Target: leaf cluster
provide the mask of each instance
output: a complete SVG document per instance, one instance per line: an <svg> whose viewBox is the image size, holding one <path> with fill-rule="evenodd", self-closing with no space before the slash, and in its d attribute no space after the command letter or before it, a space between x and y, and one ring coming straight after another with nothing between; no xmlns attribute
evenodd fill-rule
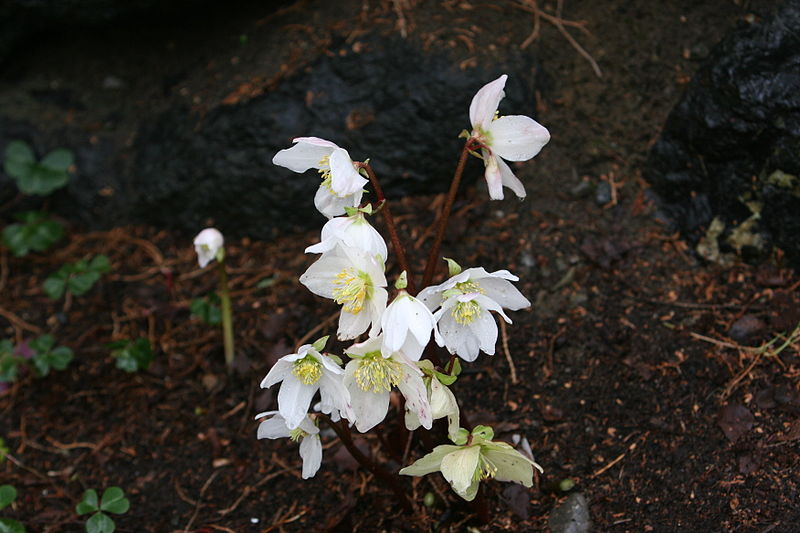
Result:
<svg viewBox="0 0 800 533"><path fill-rule="evenodd" d="M31 147L25 142L17 140L9 143L5 148L4 172L16 181L18 187L23 194L45 196L67 185L70 177L69 170L74 163L74 155L69 149L60 148L52 151L38 161Z"/></svg>
<svg viewBox="0 0 800 533"><path fill-rule="evenodd" d="M111 354L116 360L116 367L125 371L131 373L147 369L153 360L153 352L149 340L146 338L140 337L134 341L130 340L123 340L117 341L107 344L107 348L111 349Z"/></svg>
<svg viewBox="0 0 800 533"><path fill-rule="evenodd" d="M68 290L73 296L80 296L89 291L100 278L102 274L110 271L110 262L107 256L101 254L94 257L91 261L81 260L74 263L64 265L56 272L47 278L43 285L43 290L48 297L54 300L61 298Z"/></svg>
<svg viewBox="0 0 800 533"><path fill-rule="evenodd" d="M0 518L0 533L25 533L26 531L25 527L17 520L6 518ZM0 488L0 510L2 510L13 502L17 496L17 492L14 486L8 485L2 485Z"/></svg>
<svg viewBox="0 0 800 533"><path fill-rule="evenodd" d="M0 341L0 382L11 382L16 380L22 367L30 366L37 376L42 377L47 376L51 370L63 370L67 367L74 357L73 351L69 348L64 346L56 346L54 336L46 334L27 342L26 349L33 354L29 357L22 356L22 352L26 348L21 346L15 348L9 339Z"/></svg>
<svg viewBox="0 0 800 533"><path fill-rule="evenodd" d="M58 222L48 218L45 213L32 211L16 214L15 216L20 222L5 227L2 234L3 244L8 247L15 257L21 257L26 255L31 251L44 252L64 236L64 227Z"/></svg>
<svg viewBox="0 0 800 533"><path fill-rule="evenodd" d="M114 533L116 526L112 518L105 513L124 514L130 509L130 501L125 497L124 492L120 487L109 487L103 493L102 497L98 498L97 490L91 489L84 492L82 499L76 506L76 514L81 515L93 513L86 522L85 527L87 533Z"/></svg>
<svg viewBox="0 0 800 533"><path fill-rule="evenodd" d="M198 318L207 324L212 325L219 325L222 320L222 316L220 306L220 297L215 293L211 293L205 298L193 299L190 305L191 316Z"/></svg>

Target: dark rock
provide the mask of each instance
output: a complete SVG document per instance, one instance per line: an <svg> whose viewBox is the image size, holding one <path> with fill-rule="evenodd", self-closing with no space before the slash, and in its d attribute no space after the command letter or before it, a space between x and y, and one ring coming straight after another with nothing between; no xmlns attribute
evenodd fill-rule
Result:
<svg viewBox="0 0 800 533"><path fill-rule="evenodd" d="M727 404L720 410L718 424L728 439L734 443L742 436L752 429L755 419L752 413L745 407L739 404Z"/></svg>
<svg viewBox="0 0 800 533"><path fill-rule="evenodd" d="M731 338L737 342L741 342L758 335L764 332L766 328L765 322L759 318L750 314L745 314L733 323L728 333Z"/></svg>
<svg viewBox="0 0 800 533"><path fill-rule="evenodd" d="M595 194L595 202L598 206L602 206L608 204L612 199L612 192L611 185L607 182L601 182L597 187Z"/></svg>
<svg viewBox="0 0 800 533"><path fill-rule="evenodd" d="M694 77L682 99L669 116L661 137L649 155L645 175L660 199L660 209L691 241L696 242L703 236L713 219L718 218L725 228L717 238L724 250L735 250L751 257L764 257L773 243L783 248L793 265L800 265L800 242L796 237L800 232L800 90L800 32L800 0L789 0L770 17L750 25L744 24L720 43Z"/></svg>
<svg viewBox="0 0 800 533"><path fill-rule="evenodd" d="M551 512L548 522L549 527L552 533L588 533L592 528L588 505L586 498L580 493L572 493L563 503L555 508Z"/></svg>

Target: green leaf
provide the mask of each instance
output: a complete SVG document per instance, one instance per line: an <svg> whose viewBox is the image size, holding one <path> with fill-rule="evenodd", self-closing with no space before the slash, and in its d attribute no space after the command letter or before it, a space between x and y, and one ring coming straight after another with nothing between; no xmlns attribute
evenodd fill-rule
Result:
<svg viewBox="0 0 800 533"><path fill-rule="evenodd" d="M209 325L217 325L221 323L221 311L218 305L213 304L215 299L218 304L219 300L215 293L204 299L196 299L191 302L190 307L191 315L198 318Z"/></svg>
<svg viewBox="0 0 800 533"><path fill-rule="evenodd" d="M316 340L312 345L313 349L317 350L315 351L321 352L325 347L329 339L329 336L325 336Z"/></svg>
<svg viewBox="0 0 800 533"><path fill-rule="evenodd" d="M148 338L140 338L135 341L120 341L125 344L114 343L116 347L112 349L111 354L116 360L116 367L130 373L148 368L153 359L153 352Z"/></svg>
<svg viewBox="0 0 800 533"><path fill-rule="evenodd" d="M100 278L100 274L98 272L90 271L83 273L74 275L67 280L67 286L71 293L76 296L80 296L89 291Z"/></svg>
<svg viewBox="0 0 800 533"><path fill-rule="evenodd" d="M56 300L62 297L66 289L66 282L67 276L62 274L59 270L56 274L52 275L46 279L42 286L43 291L48 298Z"/></svg>
<svg viewBox="0 0 800 533"><path fill-rule="evenodd" d="M14 354L13 350L13 346L8 339L0 341L0 383L5 382L12 382L17 379L19 366L22 361L22 359ZM0 454L0 462L2 462L2 454Z"/></svg>
<svg viewBox="0 0 800 533"><path fill-rule="evenodd" d="M0 464L2 464L5 460L8 453L10 451L3 438L1 436L0 438Z"/></svg>
<svg viewBox="0 0 800 533"><path fill-rule="evenodd" d="M98 511L99 509L98 497L97 492L93 489L89 489L84 492L81 500L76 507L76 513L80 515L92 512Z"/></svg>
<svg viewBox="0 0 800 533"><path fill-rule="evenodd" d="M274 275L262 279L256 284L256 288L259 289L267 288L271 286L278 281L278 275Z"/></svg>
<svg viewBox="0 0 800 533"><path fill-rule="evenodd" d="M91 261L89 265L90 270L99 273L107 273L110 269L110 259L105 255L101 254L94 257Z"/></svg>
<svg viewBox="0 0 800 533"><path fill-rule="evenodd" d="M74 164L74 155L69 149L60 148L48 153L40 162L41 165L51 170L65 172Z"/></svg>
<svg viewBox="0 0 800 533"><path fill-rule="evenodd" d="M453 376L459 376L462 370L462 367L459 358L455 358L451 372L452 377Z"/></svg>
<svg viewBox="0 0 800 533"><path fill-rule="evenodd" d="M104 492L101 501L101 510L117 514L121 514L125 513L129 510L130 504L129 500L124 497L124 491L118 487L109 487Z"/></svg>
<svg viewBox="0 0 800 533"><path fill-rule="evenodd" d="M5 150L4 169L7 174L16 180L26 177L30 173L32 165L35 164L35 156L30 146L26 143L22 141L12 141L7 145Z"/></svg>
<svg viewBox="0 0 800 533"><path fill-rule="evenodd" d="M98 512L88 519L86 523L86 533L113 533L115 530L115 525L112 519L102 512Z"/></svg>
<svg viewBox="0 0 800 533"><path fill-rule="evenodd" d="M51 369L62 370L66 368L73 358L73 354L72 350L66 347L62 346L53 349L55 341L52 335L47 334L30 341L29 345L34 354L32 362L37 372L40 376L44 376L48 375Z"/></svg>
<svg viewBox="0 0 800 533"><path fill-rule="evenodd" d="M2 485L0 488L0 510L6 507L15 500L17 496L17 492L14 486L8 485Z"/></svg>
<svg viewBox="0 0 800 533"><path fill-rule="evenodd" d="M19 178L17 182L18 186L23 193L30 195L36 195L45 196L65 186L69 180L69 174L65 171L54 170L35 162L31 167L27 176Z"/></svg>
<svg viewBox="0 0 800 533"><path fill-rule="evenodd" d="M39 353L45 353L51 350L55 344L55 340L53 336L49 334L46 334L30 341L29 346L34 352Z"/></svg>
<svg viewBox="0 0 800 533"><path fill-rule="evenodd" d="M69 348L64 346L60 346L51 352L50 357L51 366L57 370L64 370L73 359L73 351Z"/></svg>
<svg viewBox="0 0 800 533"><path fill-rule="evenodd" d="M0 533L26 533L26 529L19 521L12 519L6 518L2 518L0 521Z"/></svg>
<svg viewBox="0 0 800 533"><path fill-rule="evenodd" d="M14 256L21 257L25 255L30 251L45 251L53 244L62 238L64 234L64 227L56 221L47 219L43 213L35 212L25 212L16 217L24 223L8 225L3 231L3 242L11 251Z"/></svg>

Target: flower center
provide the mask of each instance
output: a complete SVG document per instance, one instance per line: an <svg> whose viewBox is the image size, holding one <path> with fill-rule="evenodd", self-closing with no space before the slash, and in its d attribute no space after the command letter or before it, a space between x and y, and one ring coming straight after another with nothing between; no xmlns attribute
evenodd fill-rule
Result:
<svg viewBox="0 0 800 533"><path fill-rule="evenodd" d="M352 268L344 268L335 278L333 282L334 285L333 294L334 299L338 304L343 305L343 310L353 314L358 314L363 308L365 300L371 297L372 291L372 281L366 273Z"/></svg>
<svg viewBox="0 0 800 533"><path fill-rule="evenodd" d="M479 480L484 480L493 478L496 474L499 469L481 453L479 456L479 465L474 474L474 479Z"/></svg>
<svg viewBox="0 0 800 533"><path fill-rule="evenodd" d="M291 373L302 383L306 385L312 385L317 383L320 379L322 375L322 367L321 363L312 357L307 356L303 359L294 362L294 366Z"/></svg>
<svg viewBox="0 0 800 533"><path fill-rule="evenodd" d="M318 171L321 176L322 180L321 187L323 187L332 195L338 198L343 198L332 189L332 178L330 166L330 156L324 156L318 163L319 168Z"/></svg>
<svg viewBox="0 0 800 533"><path fill-rule="evenodd" d="M458 324L463 325L467 325L473 322L476 318L480 316L481 308L477 301L471 300L466 302L459 302L452 308L452 315Z"/></svg>
<svg viewBox="0 0 800 533"><path fill-rule="evenodd" d="M293 442L298 442L310 434L306 432L299 427L290 431L289 437Z"/></svg>
<svg viewBox="0 0 800 533"><path fill-rule="evenodd" d="M380 393L390 391L392 387L398 383L404 377L405 373L402 367L401 363L389 358L384 358L379 351L367 353L362 359L358 368L354 373L357 383L362 390L366 392Z"/></svg>

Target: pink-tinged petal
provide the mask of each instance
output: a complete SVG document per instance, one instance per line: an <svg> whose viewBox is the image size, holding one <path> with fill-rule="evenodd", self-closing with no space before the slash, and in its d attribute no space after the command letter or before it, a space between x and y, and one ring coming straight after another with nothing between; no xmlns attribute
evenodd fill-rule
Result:
<svg viewBox="0 0 800 533"><path fill-rule="evenodd" d="M338 147L330 154L331 187L334 193L339 196L347 196L353 194L362 189L368 180L362 177L354 167L347 151Z"/></svg>
<svg viewBox="0 0 800 533"><path fill-rule="evenodd" d="M494 117L496 111L500 101L505 96L504 89L508 75L503 74L497 79L485 85L476 93L471 102L469 112L471 124L473 129L480 127L485 130Z"/></svg>
<svg viewBox="0 0 800 533"><path fill-rule="evenodd" d="M500 158L498 156L497 162L500 173L502 186L508 187L521 199L526 197L526 192L523 184L515 175L508 165Z"/></svg>
<svg viewBox="0 0 800 533"><path fill-rule="evenodd" d="M422 425L425 429L431 429L433 419L430 404L427 395L427 389L421 377L411 372L406 372L402 380L397 386L406 400L406 408L416 413Z"/></svg>
<svg viewBox="0 0 800 533"><path fill-rule="evenodd" d="M501 171L498 165L498 161L503 164L501 160L492 154L488 154L486 150L483 150L484 155L485 173L485 177L489 193L490 199L495 200L502 200L504 197Z"/></svg>
<svg viewBox="0 0 800 533"><path fill-rule="evenodd" d="M298 142L293 147L279 151L273 158L272 163L278 166L281 166L298 173L304 172L312 168L320 168L320 162L327 156L331 156L332 148L327 146L305 142Z"/></svg>
<svg viewBox="0 0 800 533"><path fill-rule="evenodd" d="M488 131L491 142L490 147L495 154L507 160L514 161L526 161L537 155L542 148L550 139L550 135L547 129L529 117L518 115L502 116L488 125Z"/></svg>

